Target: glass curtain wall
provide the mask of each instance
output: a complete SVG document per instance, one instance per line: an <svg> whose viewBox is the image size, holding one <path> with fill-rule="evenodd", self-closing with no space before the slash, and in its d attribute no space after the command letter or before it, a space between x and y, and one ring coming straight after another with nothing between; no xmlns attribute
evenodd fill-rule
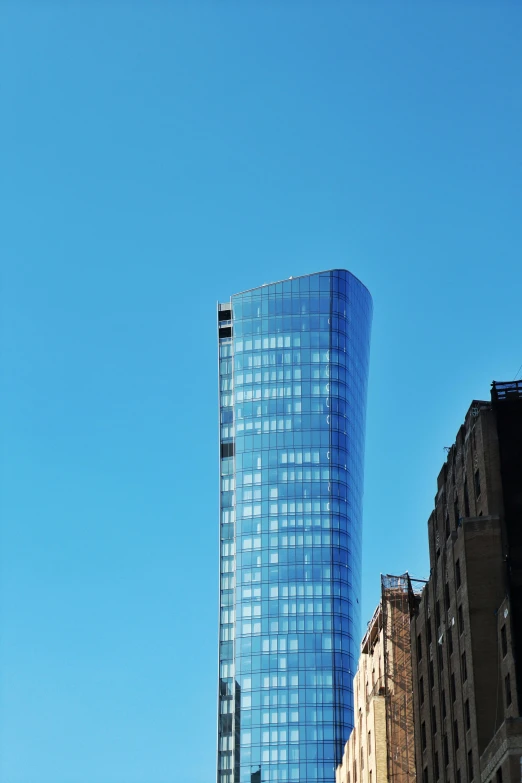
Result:
<svg viewBox="0 0 522 783"><path fill-rule="evenodd" d="M232 296L231 302L218 307L220 408L220 625L219 664L218 783L263 783L267 781L331 782L353 724L352 682L357 662L360 637L361 540L365 415L372 303L368 290L346 270L334 270L267 285Z"/></svg>

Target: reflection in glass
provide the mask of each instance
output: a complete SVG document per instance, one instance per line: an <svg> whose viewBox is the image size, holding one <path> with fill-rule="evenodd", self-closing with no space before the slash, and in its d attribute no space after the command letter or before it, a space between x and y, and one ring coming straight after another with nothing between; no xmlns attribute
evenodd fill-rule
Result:
<svg viewBox="0 0 522 783"><path fill-rule="evenodd" d="M365 414L372 304L368 290L346 270L335 270L272 284L234 295L229 303L218 306L221 482L220 511L220 603L218 783L264 783L268 781L330 782L353 723L352 684L360 635L359 612Z"/></svg>

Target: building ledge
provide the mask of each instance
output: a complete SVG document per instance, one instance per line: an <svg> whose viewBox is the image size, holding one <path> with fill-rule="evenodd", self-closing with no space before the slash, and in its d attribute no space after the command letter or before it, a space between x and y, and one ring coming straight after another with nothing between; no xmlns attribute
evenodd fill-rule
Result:
<svg viewBox="0 0 522 783"><path fill-rule="evenodd" d="M380 631L382 627L382 605L379 603L370 621L369 621L367 630L361 644L361 654L370 654L373 650L378 639Z"/></svg>
<svg viewBox="0 0 522 783"><path fill-rule="evenodd" d="M503 762L507 756L514 752L522 756L522 718L518 717L516 718L508 718L503 722L486 748L480 758L481 770L481 779L482 783L487 783L493 774Z"/></svg>

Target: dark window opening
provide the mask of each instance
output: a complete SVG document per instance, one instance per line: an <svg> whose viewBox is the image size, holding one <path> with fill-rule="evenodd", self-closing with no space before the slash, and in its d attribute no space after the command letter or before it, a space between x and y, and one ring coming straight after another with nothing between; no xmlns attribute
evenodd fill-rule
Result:
<svg viewBox="0 0 522 783"><path fill-rule="evenodd" d="M439 780L440 776L439 761L438 752L435 752L434 760L435 774L435 780Z"/></svg>
<svg viewBox="0 0 522 783"><path fill-rule="evenodd" d="M419 682L419 686L420 704L422 705L424 702L424 685L423 678L421 675Z"/></svg>
<svg viewBox="0 0 522 783"><path fill-rule="evenodd" d="M232 328L231 326L227 326L225 327L221 327L219 330L219 338L227 338L232 336Z"/></svg>
<svg viewBox="0 0 522 783"><path fill-rule="evenodd" d="M466 700L464 706L465 714L466 730L470 730L470 713L469 700Z"/></svg>
<svg viewBox="0 0 522 783"><path fill-rule="evenodd" d="M422 641L421 634L418 634L417 639L417 659L419 662L422 658Z"/></svg>
<svg viewBox="0 0 522 783"><path fill-rule="evenodd" d="M430 660L429 667L429 674L430 688L433 689L435 684L433 660Z"/></svg>
<svg viewBox="0 0 522 783"><path fill-rule="evenodd" d="M472 751L470 750L468 753L468 773L469 781L472 781L474 776Z"/></svg>
<svg viewBox="0 0 522 783"><path fill-rule="evenodd" d="M447 581L445 584L444 598L445 604L445 610L448 611L450 604L450 595L449 584Z"/></svg>
<svg viewBox="0 0 522 783"><path fill-rule="evenodd" d="M448 647L449 655L451 656L453 652L453 643L452 632L452 628L453 627L449 626L447 631Z"/></svg>
<svg viewBox="0 0 522 783"><path fill-rule="evenodd" d="M458 502L459 501L455 500L454 505L454 512L455 528L458 528L460 521L460 513L459 509Z"/></svg>
<svg viewBox="0 0 522 783"><path fill-rule="evenodd" d="M465 650L462 654L461 658L462 668L462 679L464 683L467 679L467 668L466 653Z"/></svg>
<svg viewBox="0 0 522 783"><path fill-rule="evenodd" d="M480 496L481 492L480 477L480 473L478 467L474 474L474 479L475 493L477 500Z"/></svg>
<svg viewBox="0 0 522 783"><path fill-rule="evenodd" d="M447 736L445 733L443 739L444 762L446 768L449 764L449 749Z"/></svg>
<svg viewBox="0 0 522 783"><path fill-rule="evenodd" d="M455 749L458 749L459 745L458 723L456 719L455 720L453 725L454 745Z"/></svg>
<svg viewBox="0 0 522 783"><path fill-rule="evenodd" d="M469 498L467 480L465 480L464 485L464 501L465 517L470 517Z"/></svg>
<svg viewBox="0 0 522 783"><path fill-rule="evenodd" d="M464 630L464 627L463 612L461 604L458 608L458 620L459 634L462 634Z"/></svg>
<svg viewBox="0 0 522 783"><path fill-rule="evenodd" d="M451 687L451 694L452 702L455 702L456 698L456 687L455 676L453 672L451 675L450 685Z"/></svg>
<svg viewBox="0 0 522 783"><path fill-rule="evenodd" d="M461 560L457 559L455 565L456 583L457 589L460 588L461 584L461 576L460 561Z"/></svg>
<svg viewBox="0 0 522 783"><path fill-rule="evenodd" d="M229 309L225 309L227 310L220 310L218 313L218 320L219 322L223 321L227 321L231 320L232 316L231 310Z"/></svg>
<svg viewBox="0 0 522 783"><path fill-rule="evenodd" d="M221 714L219 717L219 730L221 736L230 736L232 733L232 714Z"/></svg>
<svg viewBox="0 0 522 783"><path fill-rule="evenodd" d="M424 720L421 725L421 733L422 745L422 749L425 750L427 746L427 741L426 726Z"/></svg>
<svg viewBox="0 0 522 783"><path fill-rule="evenodd" d="M496 783L503 783L502 768L499 768L496 773Z"/></svg>
<svg viewBox="0 0 522 783"><path fill-rule="evenodd" d="M445 692L446 691L442 690L441 698L442 704L442 716L444 720L446 717L446 705Z"/></svg>
<svg viewBox="0 0 522 783"><path fill-rule="evenodd" d="M221 444L221 458L226 458L234 456L234 442L226 442Z"/></svg>
<svg viewBox="0 0 522 783"><path fill-rule="evenodd" d="M434 734L438 733L437 732L436 708L434 703L432 706L432 733Z"/></svg>

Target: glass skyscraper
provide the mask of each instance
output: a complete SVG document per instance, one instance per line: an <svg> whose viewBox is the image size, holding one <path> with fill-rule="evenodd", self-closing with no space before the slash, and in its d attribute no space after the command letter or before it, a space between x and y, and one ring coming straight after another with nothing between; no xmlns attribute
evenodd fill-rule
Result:
<svg viewBox="0 0 522 783"><path fill-rule="evenodd" d="M362 512L365 417L372 301L367 288L349 272L337 269L266 285L232 296L230 303L218 304L220 424L220 622L217 783L263 783L267 781L332 782L353 722L352 682L359 652Z"/></svg>

